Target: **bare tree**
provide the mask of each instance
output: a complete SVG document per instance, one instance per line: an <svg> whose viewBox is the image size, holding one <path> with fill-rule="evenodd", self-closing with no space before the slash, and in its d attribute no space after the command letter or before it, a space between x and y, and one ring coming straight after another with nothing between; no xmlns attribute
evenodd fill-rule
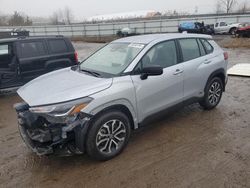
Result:
<svg viewBox="0 0 250 188"><path fill-rule="evenodd" d="M56 11L51 15L50 19L50 23L54 25L63 24L71 24L73 20L73 14L70 8L66 7L65 8L64 10L60 9Z"/></svg>
<svg viewBox="0 0 250 188"><path fill-rule="evenodd" d="M19 26L32 25L32 20L30 20L30 18L19 12L15 11L13 15L12 15L8 21L8 25L13 26Z"/></svg>
<svg viewBox="0 0 250 188"><path fill-rule="evenodd" d="M57 12L59 20L60 25L61 24L65 24L65 22L64 13L62 9L59 9Z"/></svg>
<svg viewBox="0 0 250 188"><path fill-rule="evenodd" d="M240 6L238 12L242 13L246 13L248 10L248 5L247 1L244 1Z"/></svg>
<svg viewBox="0 0 250 188"><path fill-rule="evenodd" d="M217 7L219 3L219 6L220 4L222 10L224 10L227 14L233 11L233 9L235 6L237 2L237 0L218 0L217 3Z"/></svg>
<svg viewBox="0 0 250 188"><path fill-rule="evenodd" d="M71 24L74 18L73 15L72 11L69 7L65 7L64 12L65 24Z"/></svg>
<svg viewBox="0 0 250 188"><path fill-rule="evenodd" d="M220 1L217 1L215 9L216 14L219 14L223 12L222 9Z"/></svg>
<svg viewBox="0 0 250 188"><path fill-rule="evenodd" d="M5 20L3 16L0 16L0 26L4 26L5 24Z"/></svg>
<svg viewBox="0 0 250 188"><path fill-rule="evenodd" d="M8 22L7 17L7 16L0 13L0 26L4 26L9 24L6 23Z"/></svg>
<svg viewBox="0 0 250 188"><path fill-rule="evenodd" d="M24 24L24 19L20 12L15 11L13 15L11 17L8 22L9 25L14 26L19 26Z"/></svg>
<svg viewBox="0 0 250 188"><path fill-rule="evenodd" d="M60 23L59 20L59 16L58 12L54 12L51 16L50 19L50 23L53 25L58 25Z"/></svg>
<svg viewBox="0 0 250 188"><path fill-rule="evenodd" d="M27 17L26 15L25 25L32 25L33 23L33 22L28 15Z"/></svg>

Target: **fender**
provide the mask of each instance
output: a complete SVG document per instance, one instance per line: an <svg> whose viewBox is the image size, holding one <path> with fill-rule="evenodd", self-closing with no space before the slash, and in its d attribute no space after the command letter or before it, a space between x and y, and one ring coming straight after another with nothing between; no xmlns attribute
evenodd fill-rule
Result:
<svg viewBox="0 0 250 188"><path fill-rule="evenodd" d="M116 108L116 106L122 105L122 106L126 107L129 111L132 117L134 125L134 129L137 129L138 127L138 122L137 118L136 111L131 103L131 102L126 99L122 98L124 99L117 99L101 105L91 111L90 114L94 116L101 112L109 109Z"/></svg>
<svg viewBox="0 0 250 188"><path fill-rule="evenodd" d="M222 79L223 85L223 91L225 91L226 79L226 72L223 68L219 68L221 69L218 69L211 73L207 80L206 84L204 88L204 90L205 90L207 83L214 77L218 75L221 75L221 73L224 77L224 79Z"/></svg>
<svg viewBox="0 0 250 188"><path fill-rule="evenodd" d="M97 116L101 113L107 111L105 110L118 109L124 107L129 111L133 121L134 127L132 128L136 129L138 128L138 124L134 108L130 102L126 99L116 99L118 100L114 100L99 106L88 113L88 115L90 118L86 123L85 121L84 126L80 126L76 127L75 131L76 141L76 145L80 152L85 152L85 149L86 135L88 131L91 124L92 118L94 119L96 115Z"/></svg>

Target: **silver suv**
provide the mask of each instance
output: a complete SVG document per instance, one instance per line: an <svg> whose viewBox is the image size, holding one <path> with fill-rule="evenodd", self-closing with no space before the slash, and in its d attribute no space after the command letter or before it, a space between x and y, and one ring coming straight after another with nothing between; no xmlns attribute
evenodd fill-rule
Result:
<svg viewBox="0 0 250 188"><path fill-rule="evenodd" d="M14 105L18 115L18 125L22 138L31 149L39 155L56 153L63 155L75 153L80 154L86 151L89 156L98 160L108 160L119 154L127 145L131 131L143 125L145 121L154 115L176 106L199 102L201 106L208 110L217 106L225 89L227 78L226 72L228 55L212 40L211 36L194 34L157 34L137 36L119 39L108 44L89 57L77 66L56 71L42 76L30 82L19 89L18 93L25 102Z"/></svg>

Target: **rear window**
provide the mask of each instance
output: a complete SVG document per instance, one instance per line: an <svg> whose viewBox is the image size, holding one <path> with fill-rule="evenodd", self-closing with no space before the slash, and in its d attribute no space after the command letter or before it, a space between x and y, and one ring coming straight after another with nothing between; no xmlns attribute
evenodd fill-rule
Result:
<svg viewBox="0 0 250 188"><path fill-rule="evenodd" d="M52 53L63 53L68 52L68 49L65 41L61 39L56 39L52 40L49 40L48 42L50 50Z"/></svg>
<svg viewBox="0 0 250 188"><path fill-rule="evenodd" d="M201 41L205 49L207 54L212 53L213 52L213 48L211 44L206 40L205 39L201 39Z"/></svg>
<svg viewBox="0 0 250 188"><path fill-rule="evenodd" d="M26 58L40 56L46 55L46 51L45 49L44 42L42 41L32 41L30 42L21 42L20 45L21 57Z"/></svg>
<svg viewBox="0 0 250 188"><path fill-rule="evenodd" d="M200 57L200 50L197 42L196 39L179 39L179 42L182 50L183 60L186 61L187 61Z"/></svg>

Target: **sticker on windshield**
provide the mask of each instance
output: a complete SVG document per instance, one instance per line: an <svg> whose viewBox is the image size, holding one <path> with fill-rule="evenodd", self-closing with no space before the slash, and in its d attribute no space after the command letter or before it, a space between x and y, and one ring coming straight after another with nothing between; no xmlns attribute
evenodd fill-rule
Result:
<svg viewBox="0 0 250 188"><path fill-rule="evenodd" d="M127 47L137 48L141 49L145 46L142 44L141 44L132 43Z"/></svg>

